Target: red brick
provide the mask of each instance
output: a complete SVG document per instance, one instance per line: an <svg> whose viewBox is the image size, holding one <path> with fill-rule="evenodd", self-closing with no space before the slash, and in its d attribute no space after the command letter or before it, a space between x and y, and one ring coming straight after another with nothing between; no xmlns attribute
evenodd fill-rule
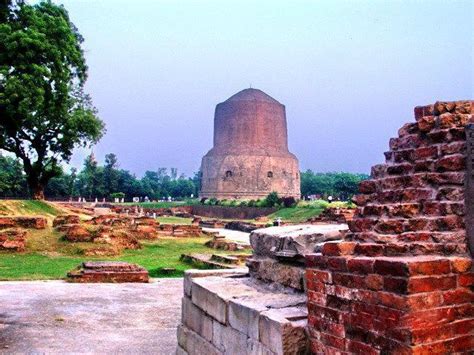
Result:
<svg viewBox="0 0 474 355"><path fill-rule="evenodd" d="M410 189L405 189L402 194L402 198L401 201L408 202L418 202L432 198L434 192L430 189L412 189L408 188Z"/></svg>
<svg viewBox="0 0 474 355"><path fill-rule="evenodd" d="M466 149L466 143L464 142L453 142L455 143L445 144L440 146L441 154L444 155L464 153Z"/></svg>
<svg viewBox="0 0 474 355"><path fill-rule="evenodd" d="M309 322L311 326L313 326L316 330L320 332L324 332L332 334L337 337L345 337L345 328L343 324L332 322L328 320L320 318L321 317L313 317L313 319Z"/></svg>
<svg viewBox="0 0 474 355"><path fill-rule="evenodd" d="M344 286L350 288L358 288L356 289L364 288L365 284L365 281L364 276L360 275L351 274L345 273L334 273L333 276L333 281L335 285L339 285Z"/></svg>
<svg viewBox="0 0 474 355"><path fill-rule="evenodd" d="M443 130L434 130L428 133L427 134L428 137L431 144L443 143L450 142L451 140L449 134L449 130L445 129Z"/></svg>
<svg viewBox="0 0 474 355"><path fill-rule="evenodd" d="M388 207L388 212L389 216L410 218L420 213L421 205L417 203L404 203L406 204L401 204L393 205Z"/></svg>
<svg viewBox="0 0 474 355"><path fill-rule="evenodd" d="M384 290L391 292L393 292L399 294L406 294L408 289L408 283L407 279L387 276L385 277L384 278Z"/></svg>
<svg viewBox="0 0 474 355"><path fill-rule="evenodd" d="M366 243L368 244L357 244L355 250L355 254L367 256L378 256L383 255L384 247L383 245L379 244L372 244Z"/></svg>
<svg viewBox="0 0 474 355"><path fill-rule="evenodd" d="M391 175L396 175L405 174L409 173L413 171L413 165L408 163L404 163L404 164L391 165L387 167L387 173Z"/></svg>
<svg viewBox="0 0 474 355"><path fill-rule="evenodd" d="M465 169L465 159L464 155L458 154L455 155L447 156L440 159L436 162L435 167L436 165L436 170L441 171L457 171Z"/></svg>
<svg viewBox="0 0 474 355"><path fill-rule="evenodd" d="M403 232L404 230L403 222L402 220L390 219L391 220L386 219L382 219L381 221L377 223L374 229L376 232L384 234L398 234Z"/></svg>
<svg viewBox="0 0 474 355"><path fill-rule="evenodd" d="M440 290L445 290L456 287L456 277L452 276L443 276L439 277L413 277L409 279L408 284L408 289L410 293L428 292Z"/></svg>
<svg viewBox="0 0 474 355"><path fill-rule="evenodd" d="M465 227L464 220L462 217L455 215L449 215L451 216L446 216L437 218L436 221L436 225L438 230L441 231L450 231L458 229L463 228Z"/></svg>
<svg viewBox="0 0 474 355"><path fill-rule="evenodd" d="M398 133L399 137L406 136L406 135L418 133L418 124L413 122L411 122L403 125L398 131Z"/></svg>
<svg viewBox="0 0 474 355"><path fill-rule="evenodd" d="M376 190L377 183L373 180L363 180L359 185L359 189L360 193L369 194L374 193Z"/></svg>
<svg viewBox="0 0 474 355"><path fill-rule="evenodd" d="M373 259L365 258L352 258L354 259L349 259L347 263L348 270L351 272L365 274L372 273L373 271L373 267L374 261Z"/></svg>
<svg viewBox="0 0 474 355"><path fill-rule="evenodd" d="M347 271L347 259L343 257L327 257L327 265L330 270L339 271Z"/></svg>
<svg viewBox="0 0 474 355"><path fill-rule="evenodd" d="M410 309L415 311L419 310L423 310L431 308L435 308L439 307L443 305L443 298L441 292L429 292L431 293L426 293L411 295L408 296L407 301Z"/></svg>
<svg viewBox="0 0 474 355"><path fill-rule="evenodd" d="M316 305L325 306L326 304L326 295L323 293L309 290L307 291L308 301L309 303L318 304Z"/></svg>
<svg viewBox="0 0 474 355"><path fill-rule="evenodd" d="M472 260L473 259L469 258L454 257L450 259L451 263L451 268L453 272L458 273L462 273L468 271L472 266Z"/></svg>
<svg viewBox="0 0 474 355"><path fill-rule="evenodd" d="M313 272L312 277L316 280L323 283L332 283L332 275L330 272L326 271L317 270L313 270Z"/></svg>
<svg viewBox="0 0 474 355"><path fill-rule="evenodd" d="M425 117L420 117L418 120L418 127L421 132L428 132L434 128L436 121L434 116L423 116Z"/></svg>
<svg viewBox="0 0 474 355"><path fill-rule="evenodd" d="M378 350L372 346L369 345L355 340L351 340L347 339L346 342L346 350L347 350L352 353L359 354L372 355L376 355L380 354L380 350Z"/></svg>
<svg viewBox="0 0 474 355"><path fill-rule="evenodd" d="M356 243L350 242L326 242L323 246L322 250L322 254L328 256L335 256L348 255L353 254L354 248L355 250Z"/></svg>
<svg viewBox="0 0 474 355"><path fill-rule="evenodd" d="M374 264L374 272L381 275L402 276L408 276L409 272L408 263L395 259L377 259Z"/></svg>
<svg viewBox="0 0 474 355"><path fill-rule="evenodd" d="M460 185L464 185L465 172L444 172L442 173L427 173L425 176L426 182L433 184L440 185L447 184Z"/></svg>
<svg viewBox="0 0 474 355"><path fill-rule="evenodd" d="M393 293L388 292L384 292L378 291L380 292L376 292L377 303L378 303L387 307L389 307L401 310L406 310L408 307L408 302L406 297L405 296L401 296Z"/></svg>
<svg viewBox="0 0 474 355"><path fill-rule="evenodd" d="M371 177L374 178L378 178L382 177L386 174L386 170L387 166L384 164L380 164L373 166L371 169Z"/></svg>
<svg viewBox="0 0 474 355"><path fill-rule="evenodd" d="M474 303L474 292L467 288L461 287L463 288L459 288L452 290L447 291L443 293L443 298L446 305L450 304L473 303Z"/></svg>
<svg viewBox="0 0 474 355"><path fill-rule="evenodd" d="M377 290L379 290L383 288L383 277L379 275L374 274L370 274L365 277L365 286L370 289Z"/></svg>
<svg viewBox="0 0 474 355"><path fill-rule="evenodd" d="M353 220L348 222L349 227L352 232L363 232L372 230L373 226L377 223L377 220L373 219L365 218L358 218L357 219L353 219Z"/></svg>
<svg viewBox="0 0 474 355"><path fill-rule="evenodd" d="M459 287L460 286L466 287L470 287L474 286L474 272L470 272L470 273L459 275L458 280Z"/></svg>
<svg viewBox="0 0 474 355"><path fill-rule="evenodd" d="M385 207L384 206L376 205L366 205L363 209L363 215L366 216L380 216L384 213L385 209Z"/></svg>
<svg viewBox="0 0 474 355"><path fill-rule="evenodd" d="M432 105L427 105L425 106L419 106L415 107L414 111L415 115L415 119L418 121L419 118L430 115L432 116L434 113L434 106Z"/></svg>
<svg viewBox="0 0 474 355"><path fill-rule="evenodd" d="M437 147L433 146L426 146L428 147L424 147L416 149L412 152L411 157L412 161L430 158L437 158L438 156L438 151Z"/></svg>
<svg viewBox="0 0 474 355"><path fill-rule="evenodd" d="M438 191L436 198L438 200L461 201L465 200L464 199L464 188L462 187L441 187Z"/></svg>
<svg viewBox="0 0 474 355"><path fill-rule="evenodd" d="M326 257L319 254L307 254L305 257L306 266L309 268L314 268L312 267L325 269L327 266L327 259Z"/></svg>
<svg viewBox="0 0 474 355"><path fill-rule="evenodd" d="M451 269L449 260L442 259L440 260L416 261L408 263L409 271L410 275L434 275L449 274Z"/></svg>

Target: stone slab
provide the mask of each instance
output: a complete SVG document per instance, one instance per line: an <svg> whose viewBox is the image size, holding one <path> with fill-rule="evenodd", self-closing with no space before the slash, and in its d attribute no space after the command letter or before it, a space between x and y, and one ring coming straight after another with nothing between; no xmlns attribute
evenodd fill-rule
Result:
<svg viewBox="0 0 474 355"><path fill-rule="evenodd" d="M252 232L250 236L250 243L254 251L254 255L260 256L264 256L277 259L288 259L302 263L304 262L304 255L314 252L318 244L326 241L335 240L342 240L343 234L348 228L347 224L323 224L321 225L295 225L258 229Z"/></svg>

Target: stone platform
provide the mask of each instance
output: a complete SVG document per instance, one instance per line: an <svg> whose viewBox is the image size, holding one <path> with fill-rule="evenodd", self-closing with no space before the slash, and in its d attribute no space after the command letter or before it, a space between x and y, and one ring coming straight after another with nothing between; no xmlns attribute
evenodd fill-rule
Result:
<svg viewBox="0 0 474 355"><path fill-rule="evenodd" d="M305 353L307 346L305 331L307 321L306 294L284 287L275 287L250 278L246 269L216 271L191 270L186 273L184 283L184 296L182 302L182 323L178 328L178 354L296 354Z"/></svg>
<svg viewBox="0 0 474 355"><path fill-rule="evenodd" d="M144 283L149 282L149 278L148 271L142 267L137 265L124 262L84 262L79 267L79 268L68 273L68 281L80 283L116 283L133 282Z"/></svg>

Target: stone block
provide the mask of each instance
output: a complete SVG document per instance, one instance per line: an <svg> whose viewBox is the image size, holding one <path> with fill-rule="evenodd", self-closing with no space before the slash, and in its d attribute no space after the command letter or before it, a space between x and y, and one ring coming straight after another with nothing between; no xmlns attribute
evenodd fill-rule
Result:
<svg viewBox="0 0 474 355"><path fill-rule="evenodd" d="M208 316L201 310L192 303L191 299L186 296L182 298L182 323L189 328L207 340L211 342L212 340L212 332L213 334L212 326L213 320Z"/></svg>
<svg viewBox="0 0 474 355"><path fill-rule="evenodd" d="M246 299L237 299L229 301L228 316L229 316L228 323L232 327L251 338L258 340L259 338L259 323L258 319L261 312L268 310L268 308L261 303Z"/></svg>
<svg viewBox="0 0 474 355"><path fill-rule="evenodd" d="M184 279L183 283L184 287L184 294L191 298L191 290L192 280L195 278L214 276L223 276L221 277L230 276L243 276L248 275L248 268L244 267L244 268L229 269L209 270L200 270L194 269L185 271Z"/></svg>
<svg viewBox="0 0 474 355"><path fill-rule="evenodd" d="M277 259L288 259L294 261L304 262L304 255L314 252L317 245L323 242L334 240L339 240L343 238L341 231L347 230L347 225L343 224L332 224L328 225L301 225L277 227L270 227L253 231L250 236L250 242L254 251L254 255L260 256L264 256Z"/></svg>
<svg viewBox="0 0 474 355"><path fill-rule="evenodd" d="M261 343L272 351L277 354L297 354L304 353L307 347L305 331L306 324L306 320L298 320L298 316L302 317L302 311L297 308L293 309L289 309L284 312L278 309L272 309L261 313L259 321L259 339ZM289 320L293 311L296 316L294 321Z"/></svg>
<svg viewBox="0 0 474 355"><path fill-rule="evenodd" d="M266 282L275 283L288 287L303 291L304 289L304 268L298 265L281 263L274 259L263 257L255 257L255 256L247 261L247 265L251 276Z"/></svg>
<svg viewBox="0 0 474 355"><path fill-rule="evenodd" d="M177 330L178 338L178 344L187 354L192 355L221 355L224 354L212 344L202 337L195 332L191 330L185 326L179 325Z"/></svg>
<svg viewBox="0 0 474 355"><path fill-rule="evenodd" d="M230 354L237 355L246 354L247 344L247 336L244 334L229 326L224 326L218 322L214 322L213 343L219 350L226 354Z"/></svg>
<svg viewBox="0 0 474 355"><path fill-rule="evenodd" d="M230 295L220 295L215 291L209 288L206 282L201 283L199 279L194 281L191 288L191 292L192 302L212 317L223 324L227 324L227 310L228 302L231 297Z"/></svg>

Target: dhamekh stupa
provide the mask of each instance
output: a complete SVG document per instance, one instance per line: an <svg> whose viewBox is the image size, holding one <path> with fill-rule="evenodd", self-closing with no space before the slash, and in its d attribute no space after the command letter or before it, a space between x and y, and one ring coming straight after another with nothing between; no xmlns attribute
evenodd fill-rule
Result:
<svg viewBox="0 0 474 355"><path fill-rule="evenodd" d="M201 198L234 199L261 199L274 190L282 197L293 197L299 200L300 194L300 178L298 160L288 149L287 128L285 106L262 91L257 89L249 88L241 91L216 106L214 121L214 146L203 158L201 168L202 175Z"/></svg>

